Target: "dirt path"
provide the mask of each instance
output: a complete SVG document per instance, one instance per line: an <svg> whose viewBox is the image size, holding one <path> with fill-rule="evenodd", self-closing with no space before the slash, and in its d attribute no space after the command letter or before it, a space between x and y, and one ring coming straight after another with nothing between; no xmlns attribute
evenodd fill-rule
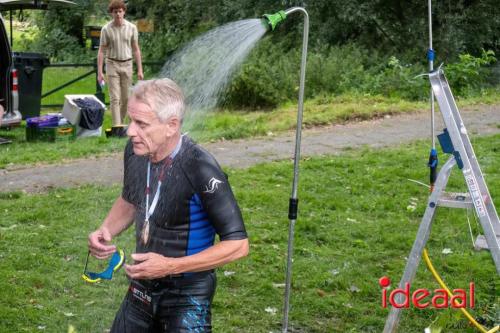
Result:
<svg viewBox="0 0 500 333"><path fill-rule="evenodd" d="M301 151L303 156L308 156L338 153L347 148L354 148L366 145L376 148L396 145L430 137L430 118L428 112L419 112L411 114L355 123L312 129L303 131ZM108 185L120 183L122 179L122 154L118 154L103 158L92 158L73 161L58 165L47 165L14 169L0 170L0 191L13 191L42 192L50 188L59 187L72 187L90 183L95 184ZM245 168L258 163L293 158L295 132L289 132L281 135L245 140L240 140L212 143L203 145L213 153L222 166L238 168ZM500 105L489 106L481 105L473 108L461 110L462 117L471 137L496 133L500 133ZM442 129L443 125L440 114L436 114L436 129Z"/></svg>

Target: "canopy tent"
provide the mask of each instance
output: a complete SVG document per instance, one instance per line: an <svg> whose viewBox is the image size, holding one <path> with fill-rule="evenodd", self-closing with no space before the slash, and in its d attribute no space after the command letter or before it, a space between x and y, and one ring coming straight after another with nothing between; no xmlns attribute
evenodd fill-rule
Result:
<svg viewBox="0 0 500 333"><path fill-rule="evenodd" d="M0 10L8 10L31 9L41 9L45 10L48 9L48 6L53 4L68 5L77 5L74 2L65 0L0 0Z"/></svg>
<svg viewBox="0 0 500 333"><path fill-rule="evenodd" d="M12 21L12 11L15 10L31 9L35 9L48 10L49 6L56 5L68 6L72 5L76 5L76 3L71 1L65 0L0 0L0 11L10 11L10 31L11 47L13 44Z"/></svg>

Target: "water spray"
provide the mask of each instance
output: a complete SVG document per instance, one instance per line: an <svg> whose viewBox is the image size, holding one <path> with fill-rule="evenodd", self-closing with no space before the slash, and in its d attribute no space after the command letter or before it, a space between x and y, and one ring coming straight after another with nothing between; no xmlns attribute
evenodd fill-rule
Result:
<svg viewBox="0 0 500 333"><path fill-rule="evenodd" d="M301 7L293 7L284 11L280 11L271 15L267 14L263 16L272 31L289 15L296 12L301 12L304 16L303 42L300 75L299 95L298 106L296 134L294 161L294 174L291 197L289 201L289 208L288 217L290 221L289 226L287 261L284 306L283 323L282 332L288 332L288 328L291 287L292 263L293 250L294 229L297 218L298 204L297 190L298 186L301 137L302 121L304 97L305 76L307 53L309 25L309 17L307 11Z"/></svg>

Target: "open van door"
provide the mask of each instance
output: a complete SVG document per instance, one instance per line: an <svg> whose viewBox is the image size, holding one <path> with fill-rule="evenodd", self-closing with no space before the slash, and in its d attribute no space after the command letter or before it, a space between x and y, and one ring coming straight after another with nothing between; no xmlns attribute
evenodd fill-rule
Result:
<svg viewBox="0 0 500 333"><path fill-rule="evenodd" d="M2 17L0 13L0 78L1 76L0 85L0 104L3 106L7 113L11 110L11 98L10 93L11 79L12 56L12 52L7 35L4 22Z"/></svg>
<svg viewBox="0 0 500 333"><path fill-rule="evenodd" d="M77 5L75 2L67 0L0 0L0 11L10 11L10 27L11 45L13 45L12 26L12 10L29 10L33 9L46 10L51 6L55 5L58 6L66 6Z"/></svg>
<svg viewBox="0 0 500 333"><path fill-rule="evenodd" d="M12 51L8 39L3 18L0 13L0 95L0 103L5 110L3 117L0 123L0 127L5 127L9 128L20 124L22 119L21 113L17 110L18 106L17 84L17 75L13 67Z"/></svg>
<svg viewBox="0 0 500 333"><path fill-rule="evenodd" d="M29 10L33 9L46 10L52 6L70 6L77 5L76 3L68 0L0 0L0 11L9 11L11 39L10 44L8 39L4 20L0 13L0 102L4 107L6 112L2 120L0 127L11 127L20 124L22 119L22 115L19 111L19 104L17 76L18 72L13 65L13 54L11 49L12 41L12 10Z"/></svg>
<svg viewBox="0 0 500 333"><path fill-rule="evenodd" d="M15 124L19 124L21 122L20 113L17 118L13 109L12 92L11 93L12 81L12 51L7 37L7 33L2 15L0 13L0 86L0 103L5 110L5 113L2 120L2 126L11 126Z"/></svg>

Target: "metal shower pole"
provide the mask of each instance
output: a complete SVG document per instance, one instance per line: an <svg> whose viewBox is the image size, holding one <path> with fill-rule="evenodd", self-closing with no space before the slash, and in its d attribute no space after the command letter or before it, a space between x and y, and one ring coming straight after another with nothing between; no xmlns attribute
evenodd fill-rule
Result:
<svg viewBox="0 0 500 333"><path fill-rule="evenodd" d="M437 178L438 156L436 148L435 137L435 114L434 93L431 86L430 91L431 120L431 133L432 147L429 156L429 160L428 165L430 169L430 175L429 179L431 192L433 191L434 185ZM427 52L427 57L429 65L429 73L433 72L434 67L433 66L435 53L433 49L432 21L432 0L428 0L428 16L429 38L429 48Z"/></svg>
<svg viewBox="0 0 500 333"><path fill-rule="evenodd" d="M429 72L432 72L434 68L433 66L434 58L433 42L432 19L432 0L428 0L428 15L429 37L429 48L427 58L428 56L429 68ZM434 93L431 86L430 90L431 118L431 125L432 145L433 150L436 148L435 141L435 118L434 97Z"/></svg>
<svg viewBox="0 0 500 333"><path fill-rule="evenodd" d="M288 332L288 327L290 304L291 283L292 269L293 244L294 236L294 229L297 217L298 203L297 190L298 192L299 169L301 138L302 121L304 97L305 77L307 52L309 25L309 17L307 11L301 7L294 7L289 9L285 10L286 15L296 12L301 12L304 16L303 42L300 75L299 95L297 121L295 148L294 161L294 176L291 197L289 203L289 210L288 217L290 221L289 226L287 261L285 290L284 311L282 332Z"/></svg>

